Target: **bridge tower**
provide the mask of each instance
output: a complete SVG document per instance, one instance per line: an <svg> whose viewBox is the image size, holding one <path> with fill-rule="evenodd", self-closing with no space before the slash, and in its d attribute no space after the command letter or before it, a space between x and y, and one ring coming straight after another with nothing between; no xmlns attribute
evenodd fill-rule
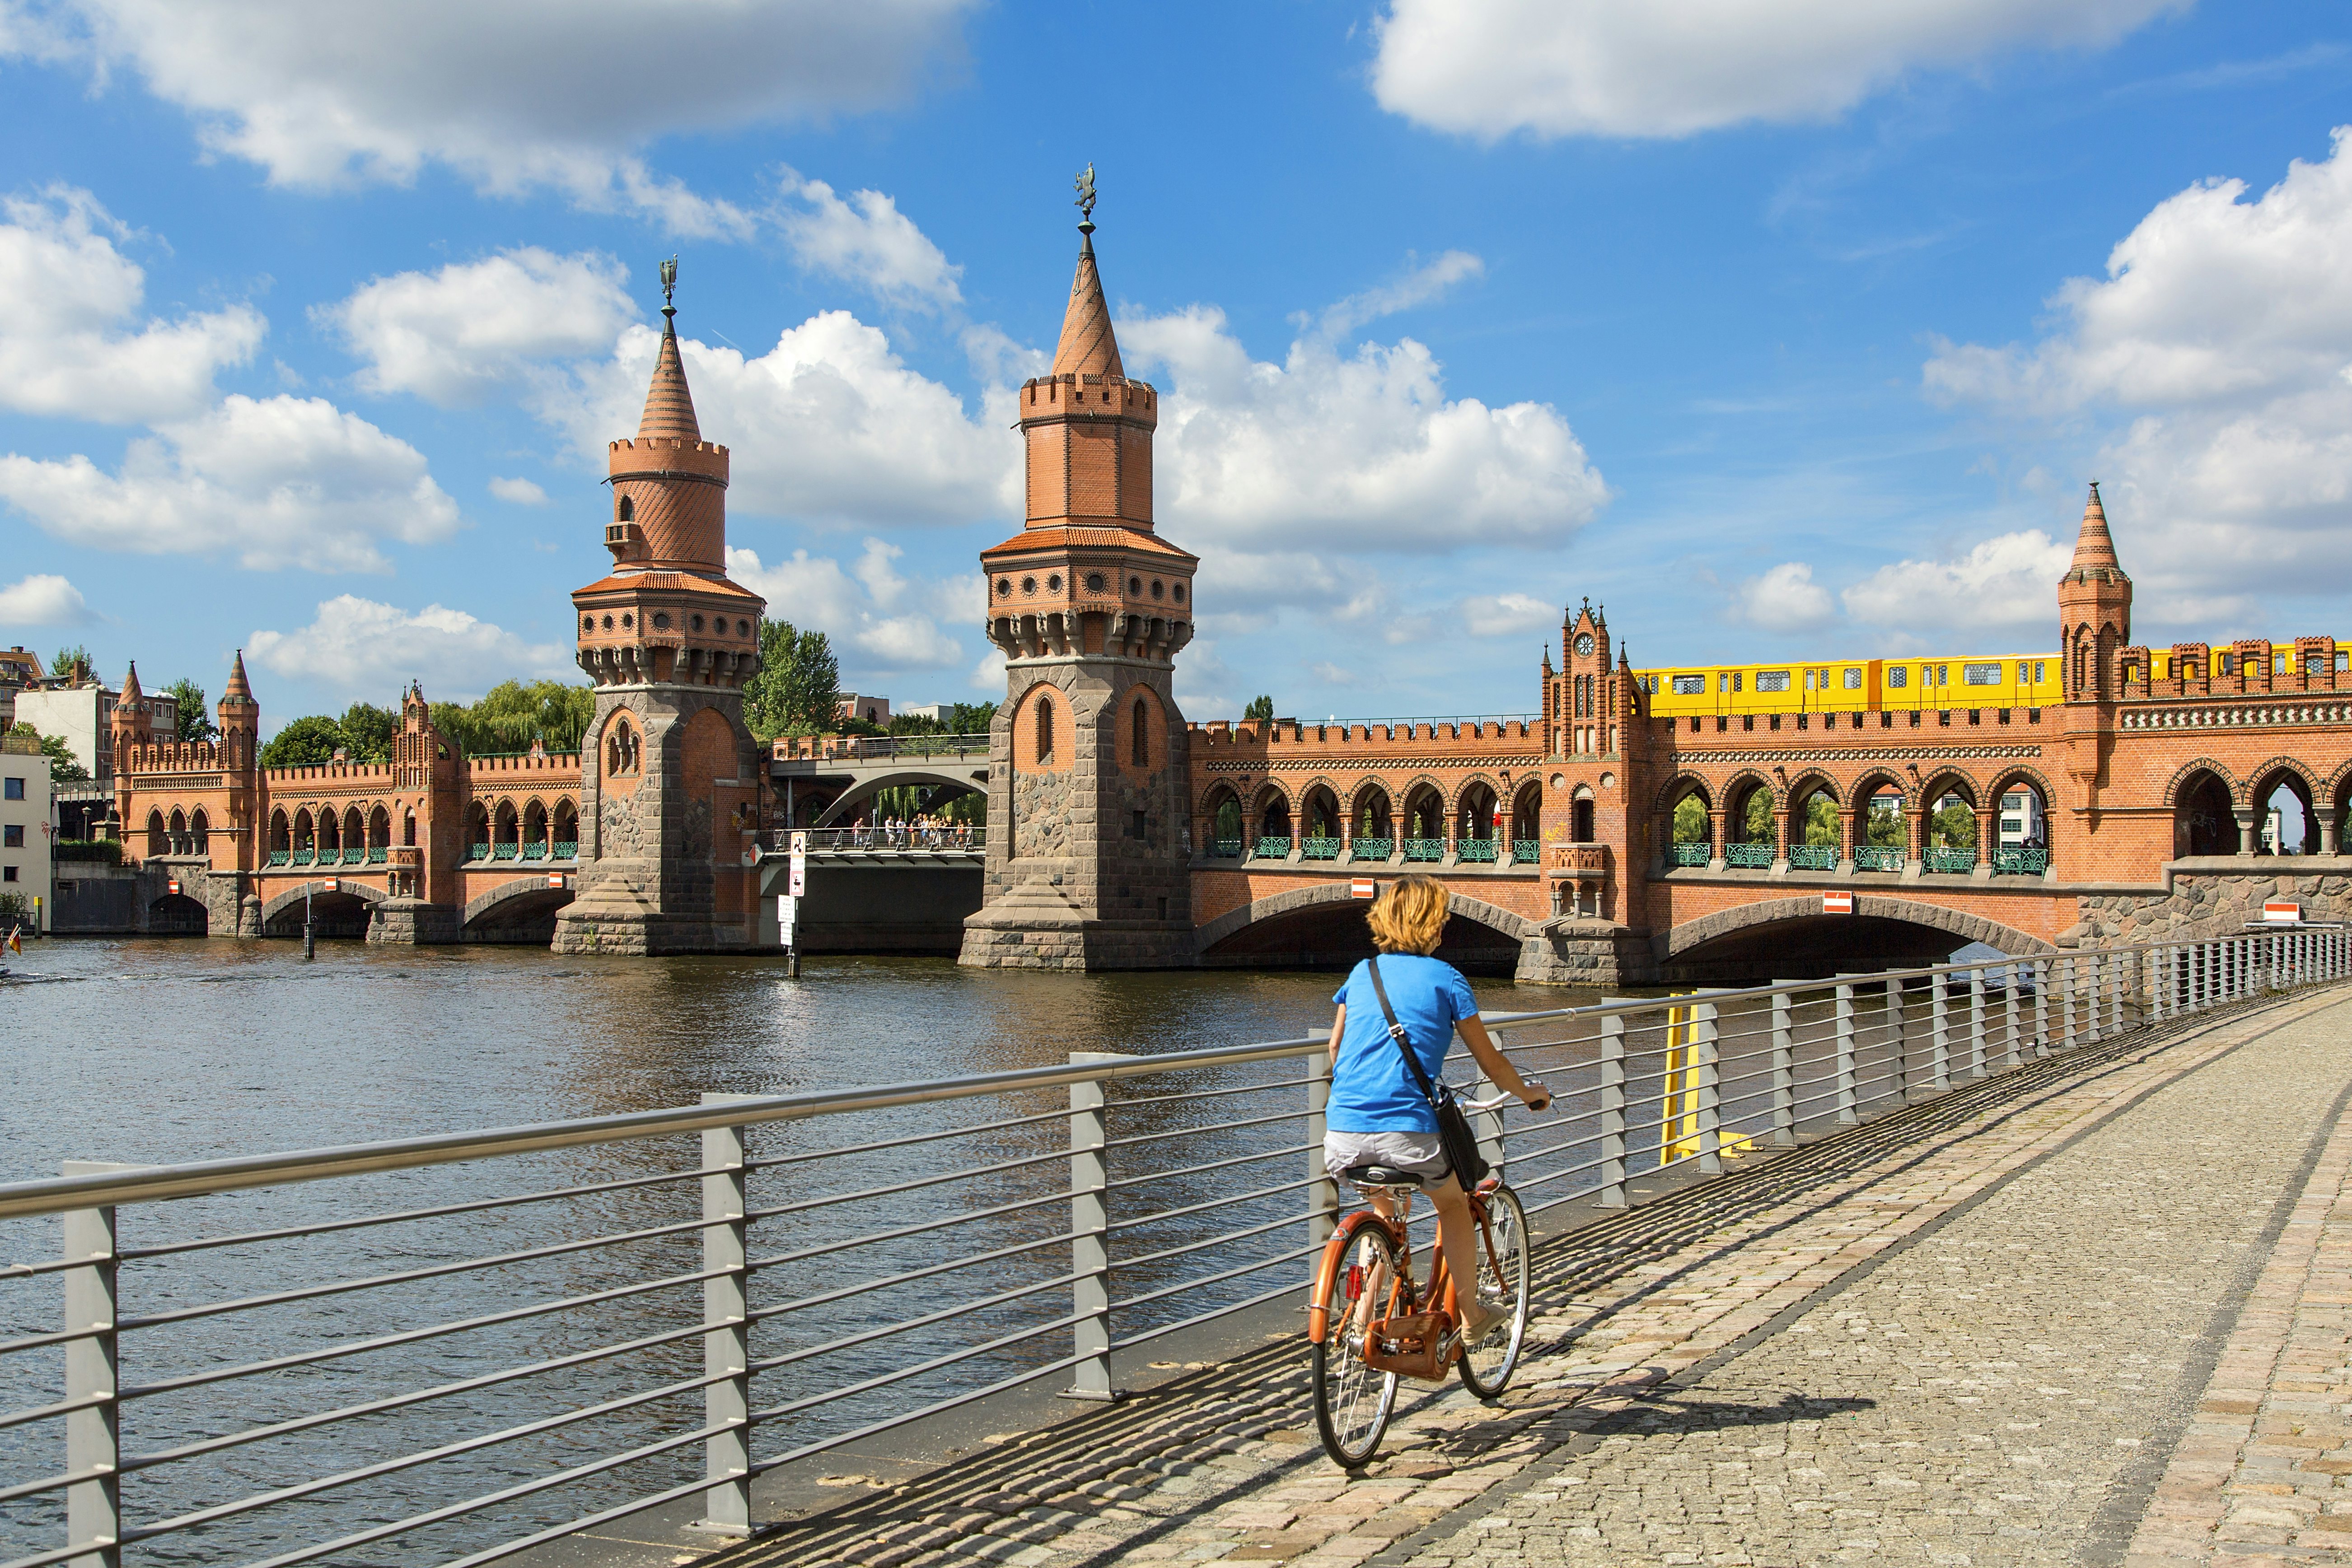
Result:
<svg viewBox="0 0 2352 1568"><path fill-rule="evenodd" d="M2070 566L2058 587L2062 669L2066 703L2063 723L2065 768L2075 798L2068 803L2079 831L2067 836L2073 845L2083 845L2095 824L2098 790L2105 782L2116 732L2116 701L2121 696L2119 653L2131 643L2132 582L2120 565L2095 480L2091 485Z"/></svg>
<svg viewBox="0 0 2352 1568"><path fill-rule="evenodd" d="M967 919L961 961L972 966L1084 969L1171 967L1191 961L1186 725L1172 695L1173 659L1192 635L1195 557L1160 538L1153 527L1151 453L1158 412L1156 389L1125 375L1091 243L1091 179L1082 182L1081 250L1051 373L1022 386L1019 406L1026 461L1026 523L1021 533L981 554L990 609L986 634L1007 657L1007 691L992 728L985 883L982 909Z"/></svg>
<svg viewBox="0 0 2352 1568"><path fill-rule="evenodd" d="M759 822L761 757L742 718L743 685L758 669L762 599L726 577L724 498L730 471L728 447L702 441L674 329L675 264L664 264L665 328L638 433L607 447L613 506L604 539L614 559L611 573L573 593L578 662L595 687L595 715L583 744L578 894L561 915L552 946L557 952L642 954L741 948L754 940L753 874L745 862Z"/></svg>

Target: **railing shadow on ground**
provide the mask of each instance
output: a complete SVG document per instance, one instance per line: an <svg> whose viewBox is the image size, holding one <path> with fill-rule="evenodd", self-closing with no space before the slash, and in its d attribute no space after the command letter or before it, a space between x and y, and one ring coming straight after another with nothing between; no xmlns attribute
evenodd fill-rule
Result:
<svg viewBox="0 0 2352 1568"><path fill-rule="evenodd" d="M1115 1357L1295 1294L1341 1202L1318 1161L1328 1066L1319 1039L1139 1057L1089 1053L1061 1068L785 1096L174 1166L89 1168L0 1188L10 1316L1 1356L0 1515L16 1568L64 1561L238 1559L269 1567L329 1558L473 1563L646 1508L691 1502L719 1532L751 1528L751 1478L1050 1377L1095 1397L1110 1393ZM1963 1114L1976 1083L2262 990L2342 977L2351 954L2342 931L2308 929L1849 977L1489 1018L1517 1061L1556 1091L1559 1109L1507 1138L1495 1117L1481 1129L1533 1211L1631 1205L1635 1180L1697 1180L1691 1214L1774 1185L1772 1150L1830 1133L1863 1150L1892 1113ZM1644 1208L1643 1247L1674 1246L1675 1228ZM1553 1289L1574 1289L1571 1260L1545 1264Z"/></svg>

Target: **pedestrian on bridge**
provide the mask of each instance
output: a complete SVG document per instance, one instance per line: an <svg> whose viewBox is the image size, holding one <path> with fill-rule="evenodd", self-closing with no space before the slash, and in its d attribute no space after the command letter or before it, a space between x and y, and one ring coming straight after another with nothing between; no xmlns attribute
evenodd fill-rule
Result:
<svg viewBox="0 0 2352 1568"><path fill-rule="evenodd" d="M1333 998L1339 1007L1329 1039L1332 1072L1324 1148L1325 1168L1338 1179L1352 1166L1377 1165L1416 1176L1433 1201L1439 1218L1439 1243L1454 1281L1477 1281L1474 1228L1466 1195L1446 1161L1434 1109L1402 1053L1410 1049L1428 1082L1436 1082L1457 1028L1486 1080L1540 1112L1551 1099L1542 1084L1525 1082L1499 1050L1479 1019L1476 1000L1459 969L1435 957L1448 912L1448 894L1434 879L1414 873L1390 884L1372 904L1367 917L1379 956L1356 966ZM1504 1309L1465 1294L1461 1303L1465 1343L1475 1343ZM1395 1198L1376 1189L1369 1197L1376 1211L1393 1218Z"/></svg>

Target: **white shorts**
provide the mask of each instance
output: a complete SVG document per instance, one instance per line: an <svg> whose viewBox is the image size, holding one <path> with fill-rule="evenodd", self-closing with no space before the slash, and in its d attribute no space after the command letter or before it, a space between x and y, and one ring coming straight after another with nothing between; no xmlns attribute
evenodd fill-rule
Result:
<svg viewBox="0 0 2352 1568"><path fill-rule="evenodd" d="M1328 1131L1325 1137L1324 1158L1327 1172L1336 1178L1350 1166L1364 1164L1378 1164L1418 1175L1431 1186L1451 1171L1437 1133L1397 1132L1361 1133Z"/></svg>

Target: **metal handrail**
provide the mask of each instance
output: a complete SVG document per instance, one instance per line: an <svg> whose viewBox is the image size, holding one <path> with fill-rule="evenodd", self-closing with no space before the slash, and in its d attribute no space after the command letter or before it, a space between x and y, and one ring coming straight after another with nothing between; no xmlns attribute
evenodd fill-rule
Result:
<svg viewBox="0 0 2352 1568"><path fill-rule="evenodd" d="M45 1476L0 1475L0 1501L68 1492L73 1510L13 1514L9 1529L69 1517L74 1539L0 1568L37 1568L206 1527L215 1544L282 1568L461 1520L473 1537L436 1560L470 1565L634 1511L698 1495L719 1528L748 1521L748 1478L1065 1371L1087 1396L1110 1393L1112 1354L1297 1291L1263 1281L1315 1255L1341 1196L1320 1164L1326 1041L1311 1037L889 1084L733 1099L660 1110L0 1185L0 1219L62 1214L68 1237L58 1256L0 1270L0 1281L64 1279L64 1325L0 1343L0 1370L44 1396L0 1414L0 1429L66 1426L65 1462ZM1534 1212L1585 1198L1630 1203L1629 1182L1666 1170L1714 1176L1731 1155L1875 1117L1927 1095L2117 1031L2290 985L2352 976L2352 934L2298 928L1485 1015L1490 1030L1556 1077L1557 1117L1506 1142L1499 1113L1477 1113ZM194 1197L308 1183L700 1134L698 1166L473 1197L116 1244L111 1210ZM352 1322L383 1292L444 1291L493 1271L502 1292L590 1270L593 1288L323 1344L267 1343L276 1309L332 1298ZM330 1238L353 1260L215 1292L173 1280L161 1312L90 1294L90 1281L135 1263L138 1284L190 1254ZM166 1436L140 1449L131 1418L148 1400L271 1374L267 1418L206 1423L174 1400ZM382 1228L441 1225L508 1208L562 1228L532 1238L489 1227L508 1246L488 1255ZM1018 1113L959 1125L856 1130L833 1119L980 1099ZM488 1333L520 1354L458 1378L435 1375L430 1343ZM389 1422L433 1420L431 1439L363 1452L315 1436L356 1420L381 1435ZM352 1399L331 1365L379 1352L420 1375ZM128 1330L164 1326L177 1372L141 1379ZM268 1511L286 1504L327 1516L326 1539L293 1548ZM613 1319L553 1355L532 1349L557 1313ZM814 1147L751 1151L751 1133L824 1120ZM124 1521L114 1479L146 1473L153 1519ZM583 1463L521 1458L560 1433L601 1449ZM492 1450L532 1479L477 1490ZM371 1483L397 1473L409 1501L387 1509ZM51 1382L49 1358L5 1359L65 1346L67 1385ZM759 1404L752 1395L787 1367L789 1397ZM789 1223L792 1246L761 1253L752 1241ZM1114 1096L1111 1084L1149 1079L1169 1090ZM1059 1091L1069 1105L1042 1112L1023 1098ZM325 1392L318 1408L286 1404L287 1390ZM782 1428L789 1447L755 1452L753 1438ZM1005 1374L981 1381L963 1369L993 1359ZM34 1454L31 1438L11 1435L11 1463ZM701 1444L701 1478L676 1474ZM701 1339L698 1373L681 1356Z"/></svg>

